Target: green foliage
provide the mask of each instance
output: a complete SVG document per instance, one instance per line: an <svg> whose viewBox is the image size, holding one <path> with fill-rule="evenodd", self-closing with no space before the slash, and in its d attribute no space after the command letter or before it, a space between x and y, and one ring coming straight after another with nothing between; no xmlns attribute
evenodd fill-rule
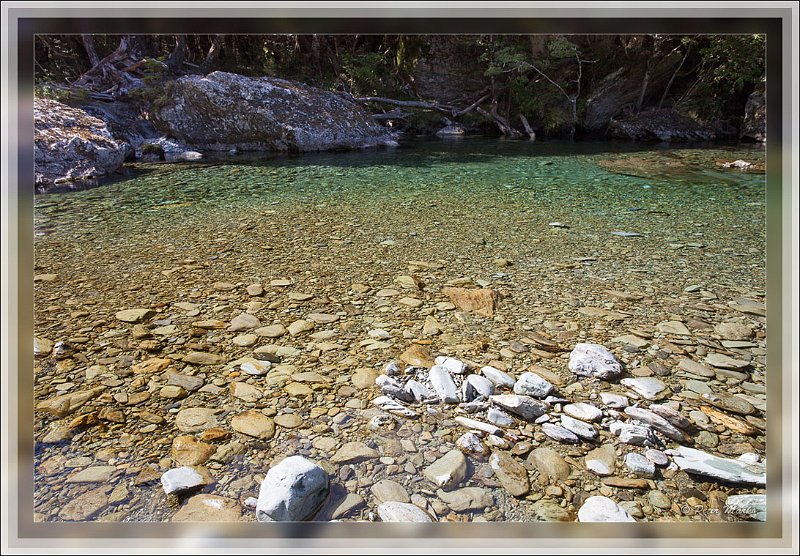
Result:
<svg viewBox="0 0 800 556"><path fill-rule="evenodd" d="M711 67L710 74L713 81L722 92L733 93L739 91L748 83L759 82L764 74L765 66L765 35L716 35L711 37L708 46L700 50L705 62Z"/></svg>
<svg viewBox="0 0 800 556"><path fill-rule="evenodd" d="M574 58L578 51L578 47L564 36L558 35L549 41L548 48L550 58L557 60L568 58Z"/></svg>
<svg viewBox="0 0 800 556"><path fill-rule="evenodd" d="M387 58L377 51L368 53L351 55L347 54L343 56L342 65L344 76L354 94L359 95L374 95L385 89L391 79Z"/></svg>
<svg viewBox="0 0 800 556"><path fill-rule="evenodd" d="M52 83L46 82L44 83L36 84L34 88L34 96L37 98L45 98L63 103L69 100L71 96L69 89L62 87L55 86Z"/></svg>

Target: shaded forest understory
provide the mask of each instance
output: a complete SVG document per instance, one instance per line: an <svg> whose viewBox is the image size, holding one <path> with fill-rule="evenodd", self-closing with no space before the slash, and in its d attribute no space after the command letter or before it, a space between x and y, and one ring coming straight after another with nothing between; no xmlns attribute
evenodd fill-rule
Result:
<svg viewBox="0 0 800 556"><path fill-rule="evenodd" d="M54 98L75 106L93 102L125 101L146 117L169 95L170 82L183 75L202 75L219 70L250 76L275 76L299 81L355 99L367 108L381 124L412 133L433 133L452 122L467 132L502 134L511 137L606 137L613 122L649 113L681 114L709 130L718 138L752 137L742 129L748 100L754 92L763 95L765 47L762 35L228 35L159 35L137 36L73 35L37 35L35 58L37 96Z"/></svg>

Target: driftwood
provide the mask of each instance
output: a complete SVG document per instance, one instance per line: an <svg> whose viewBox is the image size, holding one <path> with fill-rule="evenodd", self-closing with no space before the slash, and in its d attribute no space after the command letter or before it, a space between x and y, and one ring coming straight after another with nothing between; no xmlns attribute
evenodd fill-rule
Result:
<svg viewBox="0 0 800 556"><path fill-rule="evenodd" d="M374 103L381 104L388 104L400 107L416 108L435 111L443 113L454 118L460 117L474 110L497 125L503 135L515 138L520 137L522 134L512 126L508 120L498 114L496 101L492 103L491 113L480 106L491 97L491 93L484 94L479 98L467 106L462 108L457 106L435 102L411 100L402 100L383 97L353 97L350 93L338 93L352 101L364 104ZM386 116L392 112L382 114L373 114L374 119L388 119L397 118L397 116ZM531 137L535 137L535 134L528 124L526 130Z"/></svg>
<svg viewBox="0 0 800 556"><path fill-rule="evenodd" d="M72 83L72 87L81 88L93 93L116 94L120 89L143 86L143 81L132 73L138 71L141 65L140 61L135 59L129 51L129 37L122 37L116 50L95 64L77 80Z"/></svg>
<svg viewBox="0 0 800 556"><path fill-rule="evenodd" d="M527 134L528 134L531 140L536 140L536 133L531 127L526 117L520 112L519 117Z"/></svg>

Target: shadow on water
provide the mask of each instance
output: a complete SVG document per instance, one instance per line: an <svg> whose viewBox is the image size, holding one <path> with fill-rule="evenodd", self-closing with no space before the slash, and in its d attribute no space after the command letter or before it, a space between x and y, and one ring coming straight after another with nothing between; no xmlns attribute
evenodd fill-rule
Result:
<svg viewBox="0 0 800 556"><path fill-rule="evenodd" d="M61 193L86 190L131 179L183 169L236 165L272 168L298 168L320 166L347 169L358 169L378 167L431 168L435 166L467 162L471 164L492 164L499 158L515 157L522 158L543 158L543 164L554 164L557 159L564 157L607 155L611 156L638 153L672 153L684 150L750 151L763 157L763 146L731 143L696 143L676 144L662 143L652 144L627 141L568 141L564 140L544 141L514 140L478 136L450 139L428 138L415 138L402 141L398 147L339 152L281 153L207 153L202 161L172 161L160 163L136 163L127 165L112 175L50 188L46 193Z"/></svg>

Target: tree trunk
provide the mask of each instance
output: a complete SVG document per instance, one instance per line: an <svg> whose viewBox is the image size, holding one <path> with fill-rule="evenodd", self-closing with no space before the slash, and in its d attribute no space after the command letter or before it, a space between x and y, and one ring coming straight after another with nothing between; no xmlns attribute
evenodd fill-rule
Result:
<svg viewBox="0 0 800 556"><path fill-rule="evenodd" d="M536 139L536 133L531 127L526 117L520 112L519 117L526 132L529 136L532 141Z"/></svg>
<svg viewBox="0 0 800 556"><path fill-rule="evenodd" d="M90 66L93 67L99 64L100 60L95 48L94 39L92 35L88 34L82 34L81 36L83 43L85 49L90 61Z"/></svg>
<svg viewBox="0 0 800 556"><path fill-rule="evenodd" d="M649 65L645 72L643 79L639 97L636 107L636 113L637 117L640 114L650 77L650 69Z"/></svg>
<svg viewBox="0 0 800 556"><path fill-rule="evenodd" d="M201 70L204 74L208 73L217 59L223 47L225 35L215 35L204 61L201 65Z"/></svg>
<svg viewBox="0 0 800 556"><path fill-rule="evenodd" d="M166 65L174 74L180 71L185 59L186 49L186 43L185 36L181 35L175 35L175 48L166 61Z"/></svg>
<svg viewBox="0 0 800 556"><path fill-rule="evenodd" d="M669 91L678 73L682 67L688 56L692 45L689 45L682 59L672 75L667 85L666 86L658 105L658 110L662 110L661 109Z"/></svg>

